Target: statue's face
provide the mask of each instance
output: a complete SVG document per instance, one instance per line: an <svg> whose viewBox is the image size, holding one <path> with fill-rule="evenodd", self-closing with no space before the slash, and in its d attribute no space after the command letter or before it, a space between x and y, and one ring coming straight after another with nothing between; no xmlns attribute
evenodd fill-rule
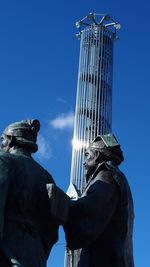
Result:
<svg viewBox="0 0 150 267"><path fill-rule="evenodd" d="M10 143L11 141L10 136L4 135L6 134L2 134L1 138L1 142L0 149L5 152L9 152L10 148Z"/></svg>
<svg viewBox="0 0 150 267"><path fill-rule="evenodd" d="M85 175L88 176L87 178L93 173L97 165L96 158L97 160L97 155L96 151L90 148L86 148L88 149L85 152L85 158L84 165L85 171Z"/></svg>

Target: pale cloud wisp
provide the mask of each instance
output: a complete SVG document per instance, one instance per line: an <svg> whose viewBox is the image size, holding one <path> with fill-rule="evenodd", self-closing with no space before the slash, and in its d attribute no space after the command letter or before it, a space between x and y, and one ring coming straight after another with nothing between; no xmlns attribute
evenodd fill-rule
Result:
<svg viewBox="0 0 150 267"><path fill-rule="evenodd" d="M71 111L70 113L64 114L64 113L60 115L51 121L50 124L54 129L62 130L66 129L70 129L73 128L74 122L74 115Z"/></svg>
<svg viewBox="0 0 150 267"><path fill-rule="evenodd" d="M42 135L39 135L37 141L38 146L38 150L36 154L36 157L42 160L45 159L43 160L51 158L52 154L52 151L50 145Z"/></svg>

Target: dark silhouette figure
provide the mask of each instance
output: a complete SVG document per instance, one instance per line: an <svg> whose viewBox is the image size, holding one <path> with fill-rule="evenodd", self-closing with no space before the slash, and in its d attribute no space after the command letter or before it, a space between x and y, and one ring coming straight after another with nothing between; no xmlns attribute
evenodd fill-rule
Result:
<svg viewBox="0 0 150 267"><path fill-rule="evenodd" d="M68 221L64 228L68 247L71 250L81 249L81 252L77 254L77 267L134 267L132 248L132 233L134 213L133 212L133 203L130 189L127 180L123 173L119 170L118 165L124 160L122 152L116 138L111 134L99 136L91 143L85 153L85 161L84 165L85 169L86 187L81 197L77 200L72 200L71 203Z"/></svg>
<svg viewBox="0 0 150 267"><path fill-rule="evenodd" d="M52 176L31 157L31 153L36 152L38 148L36 142L38 132L40 128L40 124L38 120L26 120L9 125L5 130L1 138L2 140L0 155L0 267L7 267L11 266L18 267L45 267L47 259L53 245L58 240L58 225L65 219L57 217L56 207L59 201L54 202L54 197L59 190L56 186ZM62 212L67 212L65 206Z"/></svg>

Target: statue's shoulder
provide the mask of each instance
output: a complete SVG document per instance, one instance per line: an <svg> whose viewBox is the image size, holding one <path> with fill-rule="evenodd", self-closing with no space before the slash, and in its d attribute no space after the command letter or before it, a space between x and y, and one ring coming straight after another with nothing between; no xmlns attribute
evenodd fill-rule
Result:
<svg viewBox="0 0 150 267"><path fill-rule="evenodd" d="M0 151L0 162L9 162L13 160L11 154L9 153Z"/></svg>
<svg viewBox="0 0 150 267"><path fill-rule="evenodd" d="M55 184L55 182L50 172L47 170L36 161L33 159L32 159L36 167L39 172L39 174L40 172L42 177L44 175L47 179L48 183L52 183Z"/></svg>
<svg viewBox="0 0 150 267"><path fill-rule="evenodd" d="M2 179L3 175L6 176L7 176L8 172L10 175L10 171L12 173L14 171L15 167L15 163L10 154L9 153L1 152L0 153L0 179Z"/></svg>
<svg viewBox="0 0 150 267"><path fill-rule="evenodd" d="M114 183L113 175L111 170L109 168L105 162L101 163L98 167L97 172L95 174L95 180L99 180L106 183L110 184Z"/></svg>
<svg viewBox="0 0 150 267"><path fill-rule="evenodd" d="M121 190L122 192L125 182L126 184L127 180L125 176L120 170L119 168L112 164L108 163L106 163L107 167L111 172L114 180Z"/></svg>

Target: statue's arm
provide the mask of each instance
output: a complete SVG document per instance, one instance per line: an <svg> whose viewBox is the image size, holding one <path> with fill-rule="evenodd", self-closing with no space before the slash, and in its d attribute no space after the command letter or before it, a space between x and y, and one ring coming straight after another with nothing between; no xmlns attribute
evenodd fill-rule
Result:
<svg viewBox="0 0 150 267"><path fill-rule="evenodd" d="M96 240L99 235L104 231L108 224L114 212L118 202L118 193L116 185L113 181L109 183L103 181L97 180L89 189L86 196L76 201L71 204L68 222L65 227L66 238L68 246L72 249L76 249L89 244L95 240Z"/></svg>
<svg viewBox="0 0 150 267"><path fill-rule="evenodd" d="M109 183L108 183L104 181L98 180L93 184L92 184L88 191L86 196L82 197L76 201L71 201L70 214L70 216L76 218L81 219L85 217L86 216L93 216L97 213L98 213L109 203L111 203L111 200L117 197L117 190L115 182L113 181Z"/></svg>
<svg viewBox="0 0 150 267"><path fill-rule="evenodd" d="M80 221L79 225L79 229L81 237L89 244L97 239L97 237L101 235L104 231L108 225L116 209L118 202L118 193L117 188L111 188L111 190L104 188L106 189L102 192L107 195L106 196L100 198L101 204L97 199L95 203L96 208L94 208L94 211L90 213L87 212L87 216L86 216ZM99 208L97 205L98 201L99 203Z"/></svg>

